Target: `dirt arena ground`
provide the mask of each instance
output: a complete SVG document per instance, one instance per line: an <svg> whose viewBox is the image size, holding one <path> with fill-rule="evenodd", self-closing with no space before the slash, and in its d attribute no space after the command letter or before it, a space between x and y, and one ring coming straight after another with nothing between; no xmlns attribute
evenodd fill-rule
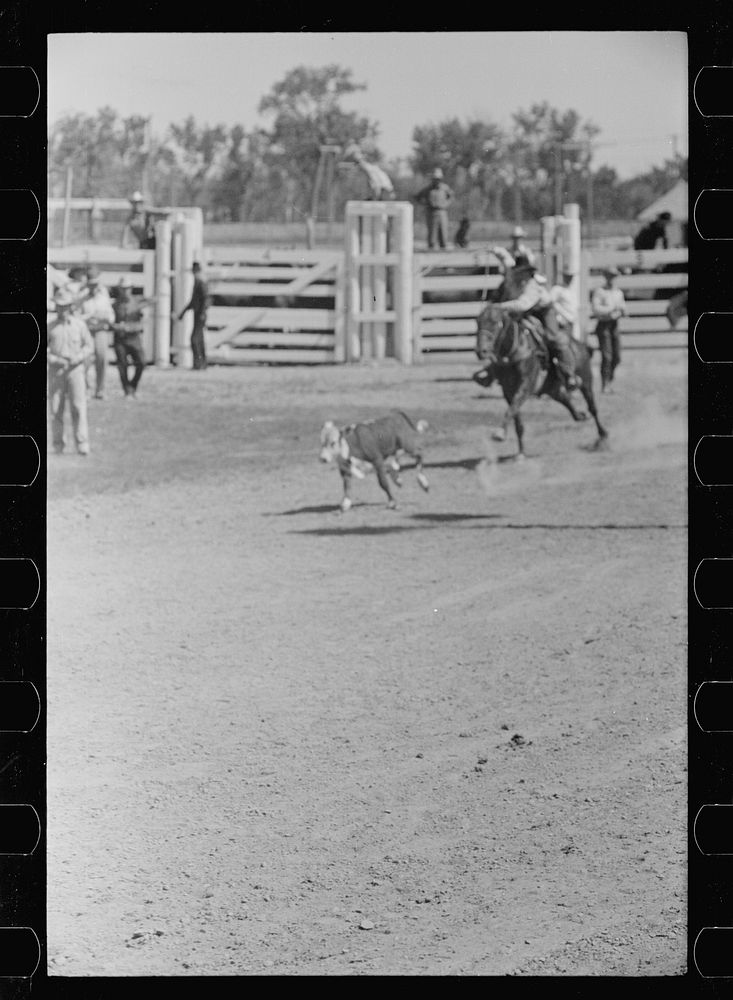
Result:
<svg viewBox="0 0 733 1000"><path fill-rule="evenodd" d="M92 455L48 456L48 966L50 975L677 975L686 964L686 351L626 351L615 394L599 398L613 445L608 452L588 451L596 435L547 399L527 404L527 461L505 461L515 443L491 444L488 431L503 410L499 394L471 383L472 362L420 367L249 368L146 372L138 402L123 401L114 369L106 402L90 401ZM338 473L317 461L319 428L327 416L343 423L380 414L394 405L430 422L425 441L429 494L406 469L398 511L387 510L374 476L356 484L355 508L342 515Z"/></svg>

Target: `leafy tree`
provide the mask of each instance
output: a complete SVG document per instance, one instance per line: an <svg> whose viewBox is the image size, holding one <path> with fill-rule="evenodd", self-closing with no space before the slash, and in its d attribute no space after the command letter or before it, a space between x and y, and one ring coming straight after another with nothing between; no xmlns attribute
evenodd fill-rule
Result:
<svg viewBox="0 0 733 1000"><path fill-rule="evenodd" d="M189 115L183 123L170 125L161 153L164 161L181 179L183 191L183 204L196 205L209 180L214 176L220 166L225 154L227 135L227 129L222 125L211 126L207 125L198 126L193 116Z"/></svg>
<svg viewBox="0 0 733 1000"><path fill-rule="evenodd" d="M260 113L272 118L271 139L271 161L273 168L293 182L294 200L306 213L309 209L322 144L333 144L344 147L353 142L358 143L366 153L379 154L376 147L377 125L358 113L345 111L341 105L342 99L365 89L365 85L357 83L352 79L352 71L333 64L316 69L299 66L287 73L260 102L258 109Z"/></svg>

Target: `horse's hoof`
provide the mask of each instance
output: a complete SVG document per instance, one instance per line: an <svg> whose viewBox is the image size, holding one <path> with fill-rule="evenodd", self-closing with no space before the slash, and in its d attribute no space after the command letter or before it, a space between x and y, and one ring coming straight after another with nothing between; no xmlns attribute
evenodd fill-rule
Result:
<svg viewBox="0 0 733 1000"><path fill-rule="evenodd" d="M585 412L578 412L576 418L576 420L580 422L584 421L588 419L588 414Z"/></svg>
<svg viewBox="0 0 733 1000"><path fill-rule="evenodd" d="M387 509L394 510L398 509L398 505L396 501L397 500L390 500L387 505Z"/></svg>
<svg viewBox="0 0 733 1000"><path fill-rule="evenodd" d="M506 437L506 432L501 429L496 429L498 430L493 431L491 436L493 440L501 442L505 441Z"/></svg>
<svg viewBox="0 0 733 1000"><path fill-rule="evenodd" d="M519 452L515 457L516 462L523 462L526 460L526 456L523 452Z"/></svg>
<svg viewBox="0 0 733 1000"><path fill-rule="evenodd" d="M346 512L350 509L352 505L352 501L348 498L344 498L341 503L340 508L342 512Z"/></svg>
<svg viewBox="0 0 733 1000"><path fill-rule="evenodd" d="M607 437L599 437L593 446L593 450L598 451L604 451L609 450L609 443Z"/></svg>
<svg viewBox="0 0 733 1000"><path fill-rule="evenodd" d="M423 473L417 473L417 480L422 489L427 492L429 489L429 483L426 477Z"/></svg>

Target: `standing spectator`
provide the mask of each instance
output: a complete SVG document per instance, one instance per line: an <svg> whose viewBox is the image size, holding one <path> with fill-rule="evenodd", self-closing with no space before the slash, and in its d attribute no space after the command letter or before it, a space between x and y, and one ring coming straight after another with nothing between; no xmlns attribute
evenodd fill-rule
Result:
<svg viewBox="0 0 733 1000"><path fill-rule="evenodd" d="M668 249L668 242L666 226L672 219L671 213L667 211L659 214L656 218L641 229L634 240L634 250L652 250L657 248L657 244L661 241L663 249Z"/></svg>
<svg viewBox="0 0 733 1000"><path fill-rule="evenodd" d="M571 287L574 275L569 271L562 271L561 283L553 286L550 292L559 326L572 336L578 313L578 306L577 295Z"/></svg>
<svg viewBox="0 0 733 1000"><path fill-rule="evenodd" d="M198 262L194 262L192 269L194 277L194 285L190 301L178 315L178 319L182 320L184 315L190 308L193 312L194 323L190 341L193 357L193 369L198 370L204 370L207 366L205 347L205 327L209 296L206 282L201 276L201 267Z"/></svg>
<svg viewBox="0 0 733 1000"><path fill-rule="evenodd" d="M73 312L77 313L81 307L81 302L86 295L87 269L84 265L73 265L68 272L68 279L61 285L68 293L72 299L72 308Z"/></svg>
<svg viewBox="0 0 733 1000"><path fill-rule="evenodd" d="M601 353L601 370L602 392L610 391L610 385L614 378L614 373L620 362L621 356L620 334L618 330L618 319L626 313L626 305L622 290L614 286L614 281L619 272L614 266L603 271L604 284L594 289L591 298L592 316L598 321L595 332Z"/></svg>
<svg viewBox="0 0 733 1000"><path fill-rule="evenodd" d="M132 285L129 277L123 275L118 286L118 295L114 305L115 322L111 325L114 332L114 348L125 399L136 399L138 385L143 374L145 362L142 340L143 326L143 303L132 292ZM132 378L128 377L128 366L131 362L135 366Z"/></svg>
<svg viewBox="0 0 733 1000"><path fill-rule="evenodd" d="M513 258L521 257L525 257L530 264L535 264L535 255L523 241L527 235L526 231L520 226L515 226L511 235L511 243L508 249Z"/></svg>
<svg viewBox="0 0 733 1000"><path fill-rule="evenodd" d="M104 399L104 387L108 363L109 335L115 316L111 300L106 287L100 281L100 271L92 264L87 273L87 292L85 298L81 300L80 316L86 323L94 342L95 398L100 400ZM92 364L87 365L87 382L90 379Z"/></svg>
<svg viewBox="0 0 733 1000"><path fill-rule="evenodd" d="M430 184L420 191L416 198L417 202L425 206L428 236L428 249L434 249L436 241L442 250L446 248L446 238L448 226L448 208L454 198L452 190L443 178L443 172L441 168L435 168Z"/></svg>
<svg viewBox="0 0 733 1000"><path fill-rule="evenodd" d="M140 192L136 191L130 198L131 212L125 223L120 244L123 249L155 249L154 213L146 210L144 198Z"/></svg>
<svg viewBox="0 0 733 1000"><path fill-rule="evenodd" d="M377 165L366 161L361 150L357 144L350 144L344 152L344 158L355 163L366 177L370 192L370 200L384 200L393 199L395 195L393 182L383 169Z"/></svg>
<svg viewBox="0 0 733 1000"><path fill-rule="evenodd" d="M66 289L57 290L54 298L58 317L49 327L47 338L47 356L49 376L49 398L52 417L52 438L54 451L58 454L63 453L65 446L64 413L68 397L77 452L82 455L89 454L89 440L85 368L86 360L93 355L94 348L89 331L84 321L73 313L73 299Z"/></svg>

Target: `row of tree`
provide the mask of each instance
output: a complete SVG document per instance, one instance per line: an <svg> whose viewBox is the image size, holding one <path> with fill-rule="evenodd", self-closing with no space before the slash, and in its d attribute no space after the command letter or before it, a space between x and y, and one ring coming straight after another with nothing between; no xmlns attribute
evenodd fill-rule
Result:
<svg viewBox="0 0 733 1000"><path fill-rule="evenodd" d="M457 118L413 128L413 151L407 162L385 161L378 147L379 124L343 107L344 98L366 88L353 80L351 71L334 64L318 69L298 67L287 73L258 104L265 124L248 131L240 125L201 125L191 116L169 126L163 135L153 135L149 120L139 114L124 118L108 106L93 114L69 113L53 124L48 145L49 193L62 197L70 166L74 197L127 197L133 189L142 189L154 205L200 205L209 221L295 221L310 214L321 146L359 144L368 159L381 163L394 179L397 198L412 199L438 165L456 194L455 213L478 219L522 221L553 213L565 200L578 201L583 213L598 219L631 218L686 174L687 160L676 156L649 172L622 182L613 168L595 164L595 145L601 129L572 110L561 111L544 102L514 113L510 130L484 119L461 121ZM343 164L327 176L318 216L339 218L348 199L366 197L365 181L359 171Z"/></svg>

